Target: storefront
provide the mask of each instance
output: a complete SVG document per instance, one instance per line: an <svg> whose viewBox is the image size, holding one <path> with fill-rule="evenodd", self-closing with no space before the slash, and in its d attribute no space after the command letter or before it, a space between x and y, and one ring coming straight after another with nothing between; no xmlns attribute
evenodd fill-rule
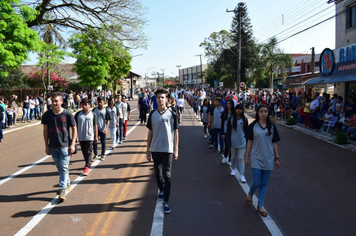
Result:
<svg viewBox="0 0 356 236"><path fill-rule="evenodd" d="M352 44L338 49L332 50L328 48L324 49L320 56L320 76L311 79L305 82L304 84L309 92L318 91L325 92L331 94L336 93L344 97L356 91L356 44Z"/></svg>

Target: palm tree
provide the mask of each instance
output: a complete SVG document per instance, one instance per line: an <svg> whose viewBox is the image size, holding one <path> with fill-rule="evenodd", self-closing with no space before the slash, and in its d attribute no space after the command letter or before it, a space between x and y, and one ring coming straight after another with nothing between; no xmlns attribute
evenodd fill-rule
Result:
<svg viewBox="0 0 356 236"><path fill-rule="evenodd" d="M45 23L37 27L36 28L42 41L49 45L53 44L57 45L63 49L67 48L67 44L65 38L61 35L61 31L62 31L58 25L51 23L53 20L53 16L48 13L46 13L44 17ZM50 85L50 73L49 64L48 61L46 67L42 67L42 80L44 84L45 89L46 87L44 81L44 72L46 69L47 73L47 84ZM40 51L39 53L39 57L45 57L45 55L48 60L50 56L48 54L46 55L44 51Z"/></svg>
<svg viewBox="0 0 356 236"><path fill-rule="evenodd" d="M270 74L269 88L273 89L273 73L279 70L281 70L283 79L285 78L285 69L288 68L292 68L293 66L293 59L289 54L285 54L281 49L277 47L277 40L274 36L273 38L269 39L268 43L262 45L261 52L261 58L268 70Z"/></svg>

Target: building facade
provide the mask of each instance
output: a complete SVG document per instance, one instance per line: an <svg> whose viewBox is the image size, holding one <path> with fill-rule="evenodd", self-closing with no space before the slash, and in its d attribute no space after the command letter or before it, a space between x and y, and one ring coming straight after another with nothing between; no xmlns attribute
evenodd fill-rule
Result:
<svg viewBox="0 0 356 236"><path fill-rule="evenodd" d="M206 64L202 64L204 65L199 65L185 68L181 69L179 69L179 78L180 84L184 84L182 85L187 86L197 87L201 86L205 83L204 76L202 79L201 75L203 71L204 72L206 70L207 66Z"/></svg>
<svg viewBox="0 0 356 236"><path fill-rule="evenodd" d="M334 3L336 7L336 26L335 30L336 34L335 49L333 50L329 48L324 49L320 56L320 75L317 77L309 80L304 84L310 88L308 89L317 87L324 86L324 91L328 93L332 92L345 97L356 90L356 0L344 0L332 1L330 0L329 3Z"/></svg>

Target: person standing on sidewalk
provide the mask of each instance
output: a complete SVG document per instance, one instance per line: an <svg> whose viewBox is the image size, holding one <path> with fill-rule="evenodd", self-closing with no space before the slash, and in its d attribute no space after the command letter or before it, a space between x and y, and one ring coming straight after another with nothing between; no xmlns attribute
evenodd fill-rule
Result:
<svg viewBox="0 0 356 236"><path fill-rule="evenodd" d="M122 100L123 106L122 104L123 110L123 140L126 140L127 130L127 124L129 119L130 121L131 111L130 105L126 100L126 96L122 96ZM122 143L122 140L119 142Z"/></svg>
<svg viewBox="0 0 356 236"><path fill-rule="evenodd" d="M235 177L236 173L236 165L238 159L238 164L240 175L240 179L242 183L246 183L245 174L245 165L244 160L246 149L246 140L245 136L248 126L248 121L244 114L244 109L242 104L237 104L233 111L233 116L230 117L227 122L226 145L230 148L231 152L231 164L232 170L230 174Z"/></svg>
<svg viewBox="0 0 356 236"><path fill-rule="evenodd" d="M3 102L1 98L0 101L0 142L3 142L3 135L2 126L5 122L5 110L1 104L3 104Z"/></svg>
<svg viewBox="0 0 356 236"><path fill-rule="evenodd" d="M172 110L167 107L168 92L162 89L156 91L155 96L157 99L158 107L150 113L146 127L148 128L147 147L147 152L146 157L149 162L153 159L154 164L155 176L159 190L158 200L163 200L163 211L167 214L171 212L171 210L168 204L171 190L171 181L172 161L178 159L178 144L179 140L178 127L178 115Z"/></svg>
<svg viewBox="0 0 356 236"><path fill-rule="evenodd" d="M93 148L93 142L96 143L98 142L97 117L95 113L90 111L91 102L87 99L83 99L81 102L83 109L75 114L75 118L78 128L77 127L78 133L78 138L85 162L85 166L83 172L83 176L87 176L91 167L91 156Z"/></svg>
<svg viewBox="0 0 356 236"><path fill-rule="evenodd" d="M52 157L58 170L60 176L59 179L59 192L58 190L59 199L63 201L66 199L65 192L68 186L70 186L69 171L69 166L70 154L75 152L75 144L77 136L77 132L76 123L72 114L67 109L62 108L63 100L61 92L54 92L52 95L52 110L45 112L42 118L44 142L45 142L45 151L47 155L52 155ZM72 139L70 136L70 129L72 129Z"/></svg>
<svg viewBox="0 0 356 236"><path fill-rule="evenodd" d="M266 217L267 213L263 209L264 200L267 188L268 180L275 165L277 169L280 167L280 163L277 143L280 139L277 128L270 120L270 108L266 105L262 104L257 108L255 121L249 125L246 133L247 143L245 157L245 166L248 167L251 163L252 181L246 201L248 205L252 205L252 198L258 187L259 189L258 203L257 210L261 216Z"/></svg>
<svg viewBox="0 0 356 236"><path fill-rule="evenodd" d="M96 115L98 119L97 125L98 131L98 137L100 138L101 146L101 154L100 158L103 162L105 160L106 140L106 136L111 118L110 112L104 107L104 101L102 97L98 97L97 102L98 100L98 107L94 108L93 111ZM99 159L97 147L97 143L94 143L93 147L94 151L94 155L95 155L92 161L95 161Z"/></svg>

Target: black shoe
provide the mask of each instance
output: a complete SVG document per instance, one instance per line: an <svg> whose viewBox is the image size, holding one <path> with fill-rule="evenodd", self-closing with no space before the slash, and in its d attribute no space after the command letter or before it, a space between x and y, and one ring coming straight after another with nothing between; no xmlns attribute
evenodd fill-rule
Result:
<svg viewBox="0 0 356 236"><path fill-rule="evenodd" d="M171 208L169 207L168 202L163 202L163 211L165 214L169 214L171 212Z"/></svg>

